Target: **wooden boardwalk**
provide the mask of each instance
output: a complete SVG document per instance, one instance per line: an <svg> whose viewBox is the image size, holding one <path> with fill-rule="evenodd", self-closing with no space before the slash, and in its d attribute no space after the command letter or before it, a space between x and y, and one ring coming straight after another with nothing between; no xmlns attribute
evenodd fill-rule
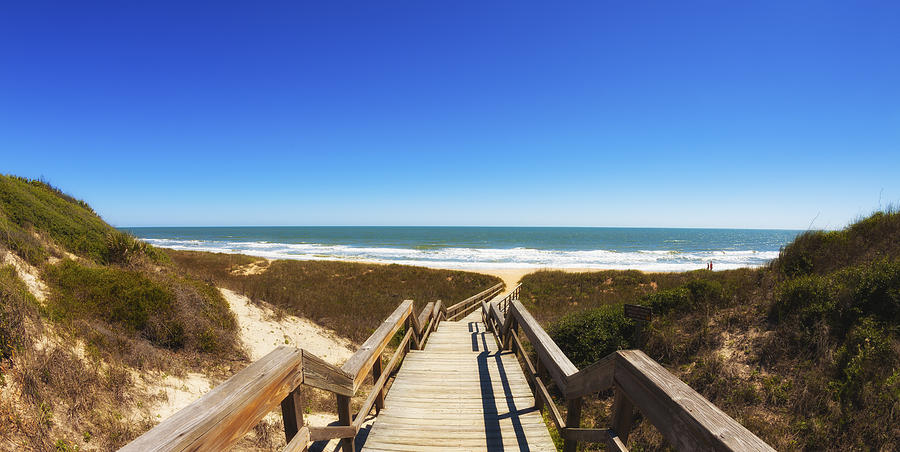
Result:
<svg viewBox="0 0 900 452"><path fill-rule="evenodd" d="M540 412L536 408L532 391L514 354L509 351L502 352L493 336L481 321L481 311L476 311L460 321L444 321L430 337L424 351L409 351L385 401L385 407L379 414L363 446L363 451L500 451L507 450L530 451L556 451Z"/></svg>
<svg viewBox="0 0 900 452"><path fill-rule="evenodd" d="M411 299L403 301L339 369L303 349L280 346L121 449L125 452L228 450L270 412L280 407L287 444L281 452L307 452L331 445L345 452L374 451L556 451L536 402L541 406L563 441L563 452L575 452L581 443L604 444L608 450L625 451L636 408L676 450L688 451L775 451L771 447L640 350L619 350L579 370L520 302L518 285L501 297L502 284L498 284L447 308L441 301L428 302L416 316ZM338 421L327 426L306 424L302 386L330 392L336 395ZM611 390L615 393L608 428L581 428L583 400ZM355 415L352 401L370 375L373 383ZM552 381L567 409L562 413L544 383ZM405 332L396 348L387 348L402 328ZM379 413L369 429L373 409ZM383 360L385 352L391 352L390 360ZM531 344L526 351L523 339Z"/></svg>

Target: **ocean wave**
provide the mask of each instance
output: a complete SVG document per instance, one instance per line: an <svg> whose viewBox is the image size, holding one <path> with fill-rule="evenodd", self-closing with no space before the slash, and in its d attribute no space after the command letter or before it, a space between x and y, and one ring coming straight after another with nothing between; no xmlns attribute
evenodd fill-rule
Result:
<svg viewBox="0 0 900 452"><path fill-rule="evenodd" d="M713 261L715 269L730 269L762 266L778 256L778 251L730 250L716 250L684 252L669 250L614 251L610 250L546 250L530 248L465 248L461 247L427 248L362 247L328 244L198 240L160 239L147 238L146 241L156 246L174 249L243 254L275 259L318 260L348 260L379 263L413 265L441 268L483 269L506 268L572 268L659 271L685 271L705 268L707 262Z"/></svg>

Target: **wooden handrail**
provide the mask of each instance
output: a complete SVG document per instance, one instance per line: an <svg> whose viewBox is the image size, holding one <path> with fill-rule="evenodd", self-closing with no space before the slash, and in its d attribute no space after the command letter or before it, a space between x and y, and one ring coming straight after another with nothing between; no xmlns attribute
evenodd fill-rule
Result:
<svg viewBox="0 0 900 452"><path fill-rule="evenodd" d="M402 358L411 347L420 348L447 314L440 300L428 303L417 317L413 312L413 302L408 300L401 303L349 359L339 368L327 363L306 350L281 346L242 370L193 403L168 418L121 449L125 451L146 451L217 450L226 449L248 432L269 412L281 406L287 442L286 451L305 451L309 441L340 438L345 451L353 451L353 440L372 407L380 410L387 381ZM304 425L299 388L301 384L336 393L340 426L317 427ZM371 372L375 383L359 412L353 417L350 412L350 400ZM386 367L382 368L382 354L393 337L405 323L408 329Z"/></svg>
<svg viewBox="0 0 900 452"><path fill-rule="evenodd" d="M187 407L177 412L152 429L125 446L120 450L137 452L187 450L222 450L231 445L251 429L270 411L279 405L303 380L303 353L299 349L282 346L252 364L209 392Z"/></svg>
<svg viewBox="0 0 900 452"><path fill-rule="evenodd" d="M413 301L406 300L390 315L362 345L357 352L348 359L341 368L345 372L353 377L354 382L353 391L357 390L371 369L376 358L379 358L384 349L412 312Z"/></svg>
<svg viewBox="0 0 900 452"><path fill-rule="evenodd" d="M489 330L493 331L498 341L506 349L512 349L524 362L523 367L533 389L538 407L546 405L550 418L564 439L564 452L575 451L578 442L605 442L610 450L624 450L631 427L633 409L638 409L656 426L670 444L680 450L707 450L728 451L745 450L774 451L771 447L640 350L620 350L579 371L521 303L516 293L488 303L482 303L483 317ZM584 396L615 388L611 429L592 429L580 428L581 406ZM569 407L565 421L541 378L539 369L545 370L563 394ZM519 327L529 340L538 359L536 368L526 354L518 335ZM504 315L502 304L507 306L508 312Z"/></svg>
<svg viewBox="0 0 900 452"><path fill-rule="evenodd" d="M446 308L445 313L448 320L457 320L463 317L469 313L477 309L483 299L489 299L502 291L503 283L498 283L498 284L460 302Z"/></svg>

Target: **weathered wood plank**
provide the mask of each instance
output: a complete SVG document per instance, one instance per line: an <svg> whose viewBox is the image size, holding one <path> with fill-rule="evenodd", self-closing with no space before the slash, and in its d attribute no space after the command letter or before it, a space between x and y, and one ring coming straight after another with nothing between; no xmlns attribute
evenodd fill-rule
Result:
<svg viewBox="0 0 900 452"><path fill-rule="evenodd" d="M341 369L354 379L353 388L354 392L359 388L371 368L375 359L380 357L381 353L393 336L399 330L403 323L412 314L412 300L405 300L395 310L362 345L358 351L345 362Z"/></svg>
<svg viewBox="0 0 900 452"><path fill-rule="evenodd" d="M610 434L609 429L577 428L566 428L561 431L561 436L572 441L585 442L600 442L604 443L608 441Z"/></svg>
<svg viewBox="0 0 900 452"><path fill-rule="evenodd" d="M282 451L283 452L303 452L307 450L308 444L310 440L310 430L306 427L302 427L297 433L290 441Z"/></svg>
<svg viewBox="0 0 900 452"><path fill-rule="evenodd" d="M362 405L358 413L354 422L355 429L359 429L364 421L366 416L372 408L373 404L378 403L379 399L381 404L379 411L380 412L384 404L383 393L383 389L386 384L388 378L392 372L405 348L405 344L409 342L413 331L408 331L392 356L384 372L382 372L374 383L373 387L369 395Z"/></svg>
<svg viewBox="0 0 900 452"><path fill-rule="evenodd" d="M312 387L329 391L346 396L352 396L355 392L353 377L342 370L335 367L305 350L303 350L303 383Z"/></svg>
<svg viewBox="0 0 900 452"><path fill-rule="evenodd" d="M618 356L614 353L607 356L572 375L568 376L565 388L565 396L568 398L575 398L584 396L606 390L612 387L615 365Z"/></svg>
<svg viewBox="0 0 900 452"><path fill-rule="evenodd" d="M522 331L528 338L539 358L543 363L544 367L562 391L566 391L569 376L576 374L578 370L527 310L517 299L511 302L510 317L515 317Z"/></svg>
<svg viewBox="0 0 900 452"><path fill-rule="evenodd" d="M225 449L251 429L269 412L273 410L295 388L303 381L302 365L303 355L300 350L292 347L279 347L236 374L187 407L179 411L149 431L125 446L120 450L140 452L151 451L218 450Z"/></svg>
<svg viewBox="0 0 900 452"><path fill-rule="evenodd" d="M583 398L567 399L566 428L568 430L575 430L580 428L581 414L582 412ZM577 439L564 436L563 452L575 452L577 447Z"/></svg>
<svg viewBox="0 0 900 452"><path fill-rule="evenodd" d="M354 438L358 430L353 426L338 426L308 426L310 433L310 441L319 441L343 438Z"/></svg>
<svg viewBox="0 0 900 452"><path fill-rule="evenodd" d="M447 314L450 315L455 314L459 310L476 300L480 300L487 297L493 292L502 290L503 283L498 283L498 284L455 304L448 307L446 309Z"/></svg>
<svg viewBox="0 0 900 452"><path fill-rule="evenodd" d="M628 452L625 441L617 435L615 431L609 430L607 440L606 442L608 451L621 452Z"/></svg>
<svg viewBox="0 0 900 452"><path fill-rule="evenodd" d="M419 337L423 337L425 333L425 329L431 316L433 312L434 302L428 302L420 313L416 319L416 323L417 333Z"/></svg>
<svg viewBox="0 0 900 452"><path fill-rule="evenodd" d="M558 431L562 431L566 426L561 414L559 411L557 406L550 396L548 391L541 378L536 377L535 380L538 396L542 399L543 403L548 409L550 417Z"/></svg>
<svg viewBox="0 0 900 452"><path fill-rule="evenodd" d="M352 424L351 405L351 401L350 397L338 395L336 397L337 404L338 420L340 426L349 426L348 433L352 431L352 435L341 437L340 442L343 452L354 452L355 448L354 439L357 432L356 426Z"/></svg>
<svg viewBox="0 0 900 452"><path fill-rule="evenodd" d="M758 451L774 451L771 447L645 354L637 349L617 352L621 359L617 360L615 374L616 382L640 410L659 430L674 447L681 450Z"/></svg>
<svg viewBox="0 0 900 452"><path fill-rule="evenodd" d="M554 446L539 411L535 409L534 396L515 354L508 352L484 352L485 344L498 348L494 339L484 339L489 334L483 324L474 315L458 322L444 322L430 337L424 351L411 351L405 358L385 400L385 409L379 414L362 450L422 451L435 450L512 450L524 448L531 450L553 450Z"/></svg>
<svg viewBox="0 0 900 452"><path fill-rule="evenodd" d="M634 409L631 401L621 388L616 388L614 401L612 409L612 428L621 442L626 445L632 426Z"/></svg>
<svg viewBox="0 0 900 452"><path fill-rule="evenodd" d="M289 395L282 400L281 405L283 423L286 440L289 443L298 432L304 427L303 410L303 401L300 395L299 387L293 390Z"/></svg>

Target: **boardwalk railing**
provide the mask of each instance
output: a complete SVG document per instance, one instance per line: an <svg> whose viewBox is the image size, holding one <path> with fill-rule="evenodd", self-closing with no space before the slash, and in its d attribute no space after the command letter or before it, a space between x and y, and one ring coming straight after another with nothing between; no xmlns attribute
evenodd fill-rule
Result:
<svg viewBox="0 0 900 452"><path fill-rule="evenodd" d="M503 282L496 285L462 301L446 308L446 312L447 320L453 321L458 320L463 318L481 306L482 301L489 300L500 293L503 288Z"/></svg>
<svg viewBox="0 0 900 452"><path fill-rule="evenodd" d="M564 452L575 452L578 442L605 442L609 450L625 451L635 408L653 423L671 445L680 450L711 450L724 451L747 450L774 451L771 447L645 354L639 350L619 350L580 371L565 355L518 299L518 287L496 300L482 303L484 321L505 349L512 349L522 360L539 409L547 407L550 418L564 440ZM614 398L610 429L580 428L581 412L584 397L614 388ZM566 400L568 409L564 421L543 380L545 374L551 378ZM537 360L534 364L523 348L519 332L520 328L534 350Z"/></svg>
<svg viewBox="0 0 900 452"><path fill-rule="evenodd" d="M222 450L237 442L267 414L280 405L287 442L286 451L305 451L310 441L340 439L345 451L353 451L353 440L369 412L383 408L386 383L397 365L409 349L421 349L431 333L449 312L440 302L427 304L418 316L413 314L413 302L408 300L401 303L396 309L340 368L323 361L306 350L282 346L242 370L192 404L179 411L121 449L127 451ZM339 425L320 427L304 425L303 404L299 389L301 384L336 393ZM356 416L351 416L351 399L371 372L374 384ZM389 342L405 324L406 333L386 366L382 367L382 355Z"/></svg>

